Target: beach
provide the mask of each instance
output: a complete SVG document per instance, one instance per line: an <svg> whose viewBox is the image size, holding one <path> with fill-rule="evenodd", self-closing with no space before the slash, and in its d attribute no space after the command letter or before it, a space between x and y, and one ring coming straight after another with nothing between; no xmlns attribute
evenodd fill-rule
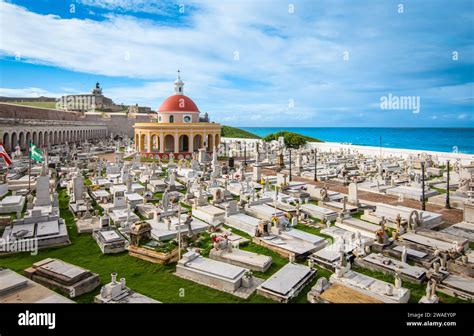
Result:
<svg viewBox="0 0 474 336"><path fill-rule="evenodd" d="M365 146L339 143L335 142L309 142L308 145L312 148L317 148L318 150L327 152L332 151L338 151L342 150L346 151L350 150L351 151L370 156L376 156L393 157L397 156L402 158L406 158L411 155L415 155L416 156L423 153L436 157L440 162L445 163L448 159L452 163L458 160L464 165L474 162L474 154L470 154L447 152L421 150L397 148L391 148L371 146ZM222 138L222 142L242 141L248 144L252 144L260 140L258 139L225 138Z"/></svg>

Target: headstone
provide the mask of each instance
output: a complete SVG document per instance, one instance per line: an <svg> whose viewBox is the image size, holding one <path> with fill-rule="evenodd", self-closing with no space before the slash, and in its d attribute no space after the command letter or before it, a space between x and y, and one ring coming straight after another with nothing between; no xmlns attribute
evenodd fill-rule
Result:
<svg viewBox="0 0 474 336"><path fill-rule="evenodd" d="M36 197L35 206L48 206L52 204L49 183L49 177L45 175L42 175L37 178L36 183Z"/></svg>
<svg viewBox="0 0 474 336"><path fill-rule="evenodd" d="M348 199L349 203L357 206L359 205L358 196L358 190L357 183L353 182L349 184L349 192Z"/></svg>

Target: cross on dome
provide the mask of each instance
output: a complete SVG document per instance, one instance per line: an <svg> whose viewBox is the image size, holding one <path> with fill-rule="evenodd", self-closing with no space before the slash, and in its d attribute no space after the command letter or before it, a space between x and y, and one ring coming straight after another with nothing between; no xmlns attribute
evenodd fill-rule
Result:
<svg viewBox="0 0 474 336"><path fill-rule="evenodd" d="M183 95L183 89L184 83L181 79L180 75L180 71L178 68L177 73L177 78L175 82L174 81L175 90L175 94L179 95Z"/></svg>

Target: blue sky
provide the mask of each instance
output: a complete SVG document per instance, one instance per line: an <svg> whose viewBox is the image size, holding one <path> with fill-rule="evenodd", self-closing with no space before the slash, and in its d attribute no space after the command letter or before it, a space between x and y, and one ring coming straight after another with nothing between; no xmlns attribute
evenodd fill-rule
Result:
<svg viewBox="0 0 474 336"><path fill-rule="evenodd" d="M171 92L177 69L181 69L187 95L196 102L201 111L207 111L213 120L234 126L359 127L474 127L474 2L461 0L377 1L301 0L287 1L243 0L237 1L199 0L164 1L130 0L14 0L0 1L0 96L57 96L90 91L96 81L100 82L106 95L121 103L150 106L155 110ZM381 109L380 100L390 94L396 97L419 97L421 106L418 114L411 109Z"/></svg>

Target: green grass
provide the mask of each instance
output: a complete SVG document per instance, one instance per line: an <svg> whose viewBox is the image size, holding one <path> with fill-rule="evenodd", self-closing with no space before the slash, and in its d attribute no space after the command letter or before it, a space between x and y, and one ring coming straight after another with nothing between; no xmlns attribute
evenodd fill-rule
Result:
<svg viewBox="0 0 474 336"><path fill-rule="evenodd" d="M7 102L10 103L20 105L35 107L45 108L50 109L56 109L56 102L54 101L50 101L46 102Z"/></svg>
<svg viewBox="0 0 474 336"><path fill-rule="evenodd" d="M446 194L446 189L439 188L435 187L431 187L431 189L433 189L437 191L438 191L438 193L442 194Z"/></svg>
<svg viewBox="0 0 474 336"><path fill-rule="evenodd" d="M258 139L262 138L250 132L237 128L229 126L222 126L221 131L221 137L237 138Z"/></svg>
<svg viewBox="0 0 474 336"><path fill-rule="evenodd" d="M127 286L138 292L163 302L172 303L190 303L194 302L205 303L237 303L241 302L260 303L273 302L254 293L248 300L244 300L227 293L215 290L178 277L172 274L175 270L175 264L169 265L158 265L129 256L126 252L114 255L103 255L90 234L78 234L75 228L73 215L68 208L68 198L66 189L59 189L60 216L65 219L72 244L66 247L48 249L39 251L38 255L34 256L24 253L0 257L0 266L8 268L20 273L26 268L30 267L33 263L46 258L57 258L90 270L94 273L98 273L102 284L110 282L110 276L111 272L117 272L119 278L125 277ZM93 297L99 293L99 287L94 292L80 296L74 300L80 302L93 302ZM184 288L184 296L179 296Z"/></svg>
<svg viewBox="0 0 474 336"><path fill-rule="evenodd" d="M290 301L292 303L309 303L307 299L307 294L316 283L318 279L322 277L326 277L328 280L332 273L331 271L325 269L318 266L315 266L317 270L316 277L307 285L305 287L297 296Z"/></svg>
<svg viewBox="0 0 474 336"><path fill-rule="evenodd" d="M331 236L321 233L321 228L311 226L303 224L297 224L294 228L311 234L319 236L324 238L331 244L333 243L333 239Z"/></svg>

